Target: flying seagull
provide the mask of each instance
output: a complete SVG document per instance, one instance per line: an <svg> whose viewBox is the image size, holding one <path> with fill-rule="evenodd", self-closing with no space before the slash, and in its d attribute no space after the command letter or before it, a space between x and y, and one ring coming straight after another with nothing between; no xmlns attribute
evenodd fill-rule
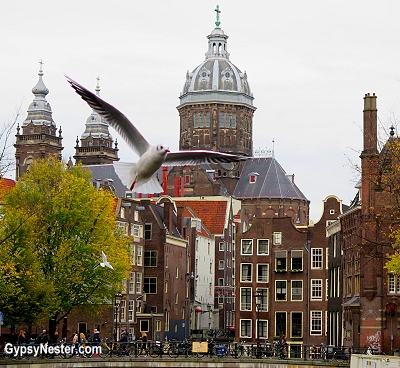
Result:
<svg viewBox="0 0 400 368"><path fill-rule="evenodd" d="M101 267L106 267L113 270L113 266L107 261L107 259L106 255L103 250L102 253L102 262L100 264Z"/></svg>
<svg viewBox="0 0 400 368"><path fill-rule="evenodd" d="M249 158L225 153L205 150L194 150L170 152L169 148L162 144L156 145L151 145L147 141L133 124L129 121L127 117L117 109L67 76L66 77L68 82L78 95L94 110L106 120L110 126L114 128L130 147L140 158L137 163L125 163L114 162L114 167L123 184L135 192L152 194L157 193L162 193L163 189L157 179L155 173L162 165L167 166L174 166L197 165L203 163L220 163L239 162Z"/></svg>

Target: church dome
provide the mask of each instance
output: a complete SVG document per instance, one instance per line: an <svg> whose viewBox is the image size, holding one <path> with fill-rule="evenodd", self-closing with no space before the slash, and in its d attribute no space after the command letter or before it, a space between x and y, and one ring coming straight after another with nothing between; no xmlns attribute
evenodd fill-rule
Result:
<svg viewBox="0 0 400 368"><path fill-rule="evenodd" d="M205 60L191 72L187 71L186 80L182 92L180 96L181 104L211 101L230 103L236 103L249 105L253 106L253 96L247 78L246 72L243 72L228 59L230 55L227 50L227 43L228 35L219 27L220 23L217 16L216 27L208 37L208 49L205 55Z"/></svg>

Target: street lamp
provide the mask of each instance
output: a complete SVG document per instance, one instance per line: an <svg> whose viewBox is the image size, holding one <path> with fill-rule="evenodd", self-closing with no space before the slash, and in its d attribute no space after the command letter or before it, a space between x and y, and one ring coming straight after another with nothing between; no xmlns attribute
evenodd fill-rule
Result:
<svg viewBox="0 0 400 368"><path fill-rule="evenodd" d="M117 298L119 299L123 297L123 296L120 291L114 296L114 301L113 320L113 324L112 331L114 340L115 342L117 338L118 320L118 313L119 303L117 305ZM115 329L114 326L114 320L115 322ZM118 300L119 301L120 303L120 300Z"/></svg>
<svg viewBox="0 0 400 368"><path fill-rule="evenodd" d="M256 308L257 310L257 322L256 326L257 330L257 350L256 354L257 358L261 358L260 338L260 310L262 303L262 293L260 293L256 292L254 295Z"/></svg>

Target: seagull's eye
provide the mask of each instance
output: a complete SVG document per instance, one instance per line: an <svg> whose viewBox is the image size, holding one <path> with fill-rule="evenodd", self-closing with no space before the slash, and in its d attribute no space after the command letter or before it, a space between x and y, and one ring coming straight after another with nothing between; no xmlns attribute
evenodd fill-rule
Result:
<svg viewBox="0 0 400 368"><path fill-rule="evenodd" d="M163 146L160 146L160 149L163 149Z"/></svg>

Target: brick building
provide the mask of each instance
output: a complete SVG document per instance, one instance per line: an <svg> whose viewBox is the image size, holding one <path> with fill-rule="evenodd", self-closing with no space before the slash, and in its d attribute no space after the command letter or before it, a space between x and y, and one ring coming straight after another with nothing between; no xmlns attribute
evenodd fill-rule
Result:
<svg viewBox="0 0 400 368"><path fill-rule="evenodd" d="M375 94L366 94L364 98L363 123L363 149L361 155L361 184L352 209L340 217L340 237L343 256L342 260L343 276L343 333L344 345L367 346L389 353L400 345L400 337L397 307L399 291L396 275L388 272L384 264L393 250L390 245L389 234L393 224L394 206L395 195L385 186L385 182L394 173L391 165L390 144L394 138L394 131L391 127L390 137L380 152L378 151L377 124L377 107Z"/></svg>
<svg viewBox="0 0 400 368"><path fill-rule="evenodd" d="M328 253L326 233L326 223L333 222L342 211L341 201L337 197L329 196L324 201L324 209L320 220L312 226L295 226L291 217L254 218L251 227L246 231L237 235L236 250L236 284L237 296L236 325L239 331L238 338L254 342L257 338L273 340L278 338L281 333L285 333L293 349L292 354L300 354L301 345L325 343L327 326L326 321L327 305ZM257 294L261 294L261 304L256 306Z"/></svg>

